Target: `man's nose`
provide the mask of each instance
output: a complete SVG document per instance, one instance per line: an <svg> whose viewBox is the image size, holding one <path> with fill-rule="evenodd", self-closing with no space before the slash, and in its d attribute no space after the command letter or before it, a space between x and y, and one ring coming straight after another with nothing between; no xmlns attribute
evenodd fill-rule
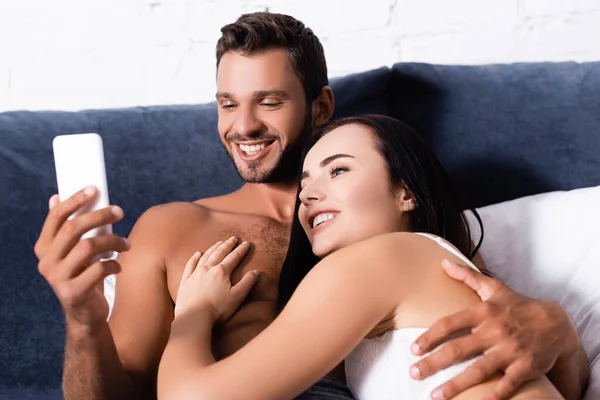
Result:
<svg viewBox="0 0 600 400"><path fill-rule="evenodd" d="M251 136L256 133L262 131L263 125L261 121L256 116L254 112L251 107L241 107L235 121L234 128L236 133L243 136Z"/></svg>

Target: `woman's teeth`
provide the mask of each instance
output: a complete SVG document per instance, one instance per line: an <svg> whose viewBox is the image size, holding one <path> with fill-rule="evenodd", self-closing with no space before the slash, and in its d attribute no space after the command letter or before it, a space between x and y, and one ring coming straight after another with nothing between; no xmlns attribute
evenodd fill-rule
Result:
<svg viewBox="0 0 600 400"><path fill-rule="evenodd" d="M246 154L248 155L252 155L256 154L266 147L266 144L251 145L247 145L239 144L240 149Z"/></svg>
<svg viewBox="0 0 600 400"><path fill-rule="evenodd" d="M316 216L313 221L313 228L315 228L322 223L335 217L335 214L331 213L324 213Z"/></svg>

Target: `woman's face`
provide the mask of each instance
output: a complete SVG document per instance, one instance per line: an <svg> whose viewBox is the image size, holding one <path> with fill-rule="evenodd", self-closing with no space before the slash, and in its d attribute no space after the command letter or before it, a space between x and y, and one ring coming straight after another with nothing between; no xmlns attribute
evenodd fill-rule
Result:
<svg viewBox="0 0 600 400"><path fill-rule="evenodd" d="M385 161L376 149L375 136L368 127L358 124L347 124L331 131L318 141L308 153L304 162L300 196L299 220L311 243L314 254L323 257L346 246L380 234L408 230L408 216L402 212L411 208L414 200L404 186L400 188L392 188L390 183Z"/></svg>

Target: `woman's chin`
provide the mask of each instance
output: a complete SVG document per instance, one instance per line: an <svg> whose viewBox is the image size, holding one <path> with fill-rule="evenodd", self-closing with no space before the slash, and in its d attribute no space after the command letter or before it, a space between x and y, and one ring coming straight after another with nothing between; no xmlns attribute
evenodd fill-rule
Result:
<svg viewBox="0 0 600 400"><path fill-rule="evenodd" d="M324 245L314 244L313 242L312 250L315 255L321 259L325 258L326 257L338 249L335 246L331 245Z"/></svg>

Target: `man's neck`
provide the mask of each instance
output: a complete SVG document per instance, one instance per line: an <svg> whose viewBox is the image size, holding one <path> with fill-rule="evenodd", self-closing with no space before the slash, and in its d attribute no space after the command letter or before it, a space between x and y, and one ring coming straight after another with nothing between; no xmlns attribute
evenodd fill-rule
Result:
<svg viewBox="0 0 600 400"><path fill-rule="evenodd" d="M239 192L256 203L248 206L254 209L260 210L260 213L270 217L283 223L288 223L292 221L297 192L298 184L296 181L284 183L265 183L257 184L247 183L243 185Z"/></svg>

